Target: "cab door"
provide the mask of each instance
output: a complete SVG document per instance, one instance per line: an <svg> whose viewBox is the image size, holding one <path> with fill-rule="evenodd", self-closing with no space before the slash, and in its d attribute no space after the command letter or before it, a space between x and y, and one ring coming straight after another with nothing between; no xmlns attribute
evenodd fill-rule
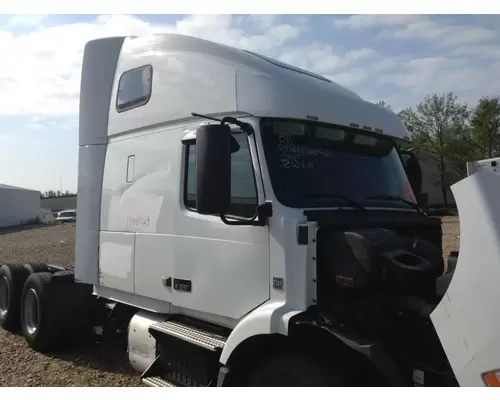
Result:
<svg viewBox="0 0 500 400"><path fill-rule="evenodd" d="M184 308L234 319L240 318L253 309L268 300L270 295L269 246L269 231L267 226L237 226L227 225L217 216L198 214L196 210L196 144L192 142L184 148L185 164L185 180L183 205L184 211L177 222L179 229L183 234L176 237L174 266L175 270L173 286L173 305ZM231 155L231 203L230 214L241 217L250 218L256 213L257 205L264 200L258 163L256 162L254 137L241 132L233 132L233 136L240 148Z"/></svg>

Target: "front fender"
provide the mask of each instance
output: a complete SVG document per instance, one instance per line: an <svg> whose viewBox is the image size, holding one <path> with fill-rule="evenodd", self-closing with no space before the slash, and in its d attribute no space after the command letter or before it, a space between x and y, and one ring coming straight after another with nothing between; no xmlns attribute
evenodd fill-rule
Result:
<svg viewBox="0 0 500 400"><path fill-rule="evenodd" d="M451 187L458 207L460 222L460 250L454 274L443 298L431 315L432 321L457 380L461 386L483 386L482 373L500 369L500 314L498 310L500 303L500 176L486 172L472 174Z"/></svg>
<svg viewBox="0 0 500 400"><path fill-rule="evenodd" d="M233 329L226 342L220 357L220 361L223 365L227 364L229 358L235 349L248 338L258 335L269 334L277 334L288 335L289 319L301 312L297 310L292 310L284 307L284 302L270 302L259 307L243 318L239 324Z"/></svg>

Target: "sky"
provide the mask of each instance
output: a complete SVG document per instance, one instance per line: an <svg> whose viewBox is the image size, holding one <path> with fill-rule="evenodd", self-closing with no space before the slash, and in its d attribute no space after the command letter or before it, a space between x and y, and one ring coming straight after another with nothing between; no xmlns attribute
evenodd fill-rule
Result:
<svg viewBox="0 0 500 400"><path fill-rule="evenodd" d="M494 15L173 15L0 15L0 54L4 55L0 64L0 183L45 191L50 189L76 191L78 164L78 102L82 55L85 42L94 38L119 35L140 35L165 32L186 34L254 51L321 74L351 89L368 101L384 100L397 111L415 105L429 94L453 91L461 101L473 104L481 97L500 95L500 15Z"/></svg>

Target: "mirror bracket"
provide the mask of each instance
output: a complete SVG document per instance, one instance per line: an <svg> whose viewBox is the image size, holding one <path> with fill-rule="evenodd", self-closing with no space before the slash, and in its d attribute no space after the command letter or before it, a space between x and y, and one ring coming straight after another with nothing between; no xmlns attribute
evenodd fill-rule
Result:
<svg viewBox="0 0 500 400"><path fill-rule="evenodd" d="M224 123L233 124L238 126L245 132L249 135L249 136L253 134L254 132L252 125L241 121L236 118L227 116L221 119L201 114L192 112L191 115L195 117L198 117L220 122L221 125L224 125Z"/></svg>

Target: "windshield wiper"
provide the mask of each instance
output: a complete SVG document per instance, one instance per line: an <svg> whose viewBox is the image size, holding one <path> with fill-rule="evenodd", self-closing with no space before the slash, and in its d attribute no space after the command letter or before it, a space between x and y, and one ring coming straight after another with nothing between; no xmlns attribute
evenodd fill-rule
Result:
<svg viewBox="0 0 500 400"><path fill-rule="evenodd" d="M414 209L420 214L422 215L426 215L423 209L416 203L399 196L389 195L379 195L375 196L368 196L363 199L370 200L389 200L400 201L405 203L409 205Z"/></svg>
<svg viewBox="0 0 500 400"><path fill-rule="evenodd" d="M332 193L313 193L306 196L309 198L330 198L339 199L343 200L346 204L354 208L356 208L364 211L366 210L364 206L357 202L344 196L338 194Z"/></svg>

